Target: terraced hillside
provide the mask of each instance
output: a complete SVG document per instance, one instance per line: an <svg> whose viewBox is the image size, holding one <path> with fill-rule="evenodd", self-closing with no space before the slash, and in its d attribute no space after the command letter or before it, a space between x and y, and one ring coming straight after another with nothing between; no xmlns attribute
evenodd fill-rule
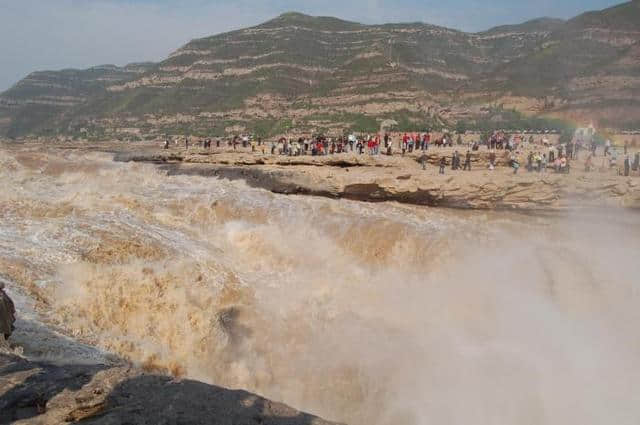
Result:
<svg viewBox="0 0 640 425"><path fill-rule="evenodd" d="M640 127L640 1L635 0L610 9L585 14L568 21L543 18L516 25L498 27L485 32L472 34L421 23L366 25L330 18L288 13L255 27L191 41L161 63L97 68L88 70L34 73L0 96L0 134L19 136L31 133L77 135L98 138L170 134L219 134L249 131L268 136L291 131L340 131L343 127L368 131L377 128L381 119L394 119L404 128L450 126L460 122L473 126L506 114L496 114L496 104L513 116L513 109L527 115L595 121L614 127Z"/></svg>

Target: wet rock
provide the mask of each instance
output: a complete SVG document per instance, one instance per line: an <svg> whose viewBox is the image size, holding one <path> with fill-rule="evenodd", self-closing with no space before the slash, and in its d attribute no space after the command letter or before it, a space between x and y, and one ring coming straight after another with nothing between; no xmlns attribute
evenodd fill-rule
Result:
<svg viewBox="0 0 640 425"><path fill-rule="evenodd" d="M0 281L0 335L4 336L5 339L8 339L12 333L14 329L15 318L15 308L13 302L4 290L4 284Z"/></svg>
<svg viewBox="0 0 640 425"><path fill-rule="evenodd" d="M127 366L108 367L103 365L59 365L43 362L31 362L16 356L0 354L0 423L33 424L56 424L80 421L84 424L169 424L210 424L331 425L327 421L298 411L283 404L270 401L242 390L232 390L191 380L175 380L166 376L145 373L138 369Z"/></svg>

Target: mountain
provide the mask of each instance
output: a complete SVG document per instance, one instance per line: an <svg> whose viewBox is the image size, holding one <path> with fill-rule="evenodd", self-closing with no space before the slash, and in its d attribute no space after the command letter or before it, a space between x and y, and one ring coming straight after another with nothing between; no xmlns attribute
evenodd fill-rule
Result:
<svg viewBox="0 0 640 425"><path fill-rule="evenodd" d="M486 34L507 33L511 32L514 33L537 32L551 32L560 28L565 22L565 20L547 17L542 17L525 22L521 24L513 25L506 25L495 27L485 32Z"/></svg>
<svg viewBox="0 0 640 425"><path fill-rule="evenodd" d="M68 129L54 127L56 118L77 107L81 107L104 93L110 85L133 79L150 69L154 64L147 63L131 64L121 68L113 65L96 66L86 70L69 69L60 71L50 71L34 72L0 95L0 135L3 131L9 136L22 134L27 132L42 133L63 132Z"/></svg>
<svg viewBox="0 0 640 425"><path fill-rule="evenodd" d="M600 11L589 12L567 21L543 18L516 25L501 26L479 33L468 33L422 23L366 25L330 17L315 17L289 12L258 26L191 41L160 63L133 64L124 67L104 66L83 70L33 73L0 96L0 133L8 136L65 134L99 138L170 134L216 135L246 131L269 135L290 131L340 131L345 128L373 131L382 119L395 119L404 129L460 125L480 128L490 122L518 125L549 125L549 118L591 121L611 127L640 127L640 1L636 0Z"/></svg>

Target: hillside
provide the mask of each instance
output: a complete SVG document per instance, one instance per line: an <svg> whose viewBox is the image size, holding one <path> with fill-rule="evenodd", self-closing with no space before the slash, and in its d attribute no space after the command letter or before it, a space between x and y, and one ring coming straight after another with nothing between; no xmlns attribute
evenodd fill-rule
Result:
<svg viewBox="0 0 640 425"><path fill-rule="evenodd" d="M0 96L0 135L59 134L98 138L172 134L216 135L248 131L266 136L291 131L340 131L344 128L367 131L377 128L381 119L394 118L404 129L447 126L462 122L473 128L505 114L496 112L496 105L503 105L509 114L593 121L612 127L640 127L640 1L632 1L603 11L589 12L568 21L543 18L516 25L508 25L473 34L421 23L368 25L289 12L258 26L191 41L160 63L36 73L32 74Z"/></svg>

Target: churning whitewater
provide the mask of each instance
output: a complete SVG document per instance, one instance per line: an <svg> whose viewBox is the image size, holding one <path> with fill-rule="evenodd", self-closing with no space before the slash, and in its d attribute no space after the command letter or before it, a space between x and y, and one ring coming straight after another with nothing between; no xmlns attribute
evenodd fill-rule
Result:
<svg viewBox="0 0 640 425"><path fill-rule="evenodd" d="M116 163L105 153L14 148L0 152L0 276L16 300L20 322L14 340L27 355L59 361L131 361L146 368L233 388L242 388L331 419L354 424L636 424L640 414L640 396L636 390L640 377L640 300L638 292L640 237L635 212L568 211L564 216L536 217L502 213L467 213L390 204L372 204L310 197L277 195L233 181L193 176L170 176L152 164ZM33 336L43 339L36 349Z"/></svg>

